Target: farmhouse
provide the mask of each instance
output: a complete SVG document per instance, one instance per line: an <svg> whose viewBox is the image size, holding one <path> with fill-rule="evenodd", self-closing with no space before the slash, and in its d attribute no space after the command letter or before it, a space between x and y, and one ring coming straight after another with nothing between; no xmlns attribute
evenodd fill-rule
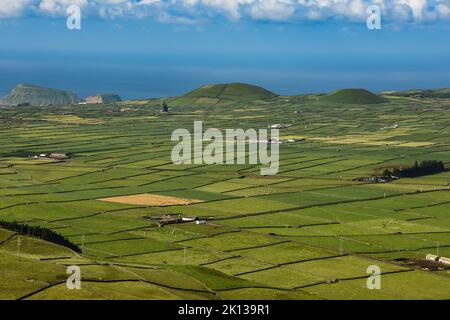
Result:
<svg viewBox="0 0 450 320"><path fill-rule="evenodd" d="M290 127L290 125L284 124L271 124L273 125L268 125L268 128L273 129L281 129Z"/></svg>
<svg viewBox="0 0 450 320"><path fill-rule="evenodd" d="M445 264L443 265L450 266L450 258L444 257L440 257L436 255L431 254L427 254L426 259L426 260L431 261L438 263Z"/></svg>
<svg viewBox="0 0 450 320"><path fill-rule="evenodd" d="M305 140L304 138L290 138L286 140L288 143L293 143L302 141L306 141Z"/></svg>
<svg viewBox="0 0 450 320"><path fill-rule="evenodd" d="M279 129L283 127L281 124L274 124L272 125L268 125L268 128L277 129Z"/></svg>
<svg viewBox="0 0 450 320"><path fill-rule="evenodd" d="M69 158L69 155L65 153L51 153L51 154L47 156L49 158L58 160L67 159Z"/></svg>
<svg viewBox="0 0 450 320"><path fill-rule="evenodd" d="M450 258L444 257L440 257L438 261L443 264L444 264L448 266L450 266Z"/></svg>

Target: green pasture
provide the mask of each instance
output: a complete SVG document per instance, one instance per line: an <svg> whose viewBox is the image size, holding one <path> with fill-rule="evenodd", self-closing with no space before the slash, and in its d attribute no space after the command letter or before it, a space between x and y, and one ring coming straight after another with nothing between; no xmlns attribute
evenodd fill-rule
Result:
<svg viewBox="0 0 450 320"><path fill-rule="evenodd" d="M184 97L167 99L171 110L166 114L159 111L162 100L128 101L116 105L6 108L0 110L0 220L19 222L51 229L84 249L81 255L58 245L0 229L0 299L406 299L449 299L449 268L444 266L425 267L424 258L430 253L450 257L450 171L412 178L403 178L386 183L374 183L357 180L380 174L385 168L413 165L415 161L440 160L450 169L450 101L386 96L382 103L368 104L323 99L317 95L286 97L236 84L219 87L205 87ZM184 128L192 132L194 122L202 119L204 128L224 128L263 129L272 124L289 124L280 130L280 137L302 139L280 144L280 165L278 175L260 176L260 164L209 165L201 163L174 165L171 159L173 129ZM202 201L188 205L136 205L106 202L97 199L138 194L152 194ZM65 285L67 265L81 265L83 290L68 290ZM379 265L382 273L381 290L369 290L366 285L369 265ZM197 217L202 223L187 221L159 226L156 218L168 216L183 218ZM68 153L71 157L62 161L32 156L43 153Z"/></svg>

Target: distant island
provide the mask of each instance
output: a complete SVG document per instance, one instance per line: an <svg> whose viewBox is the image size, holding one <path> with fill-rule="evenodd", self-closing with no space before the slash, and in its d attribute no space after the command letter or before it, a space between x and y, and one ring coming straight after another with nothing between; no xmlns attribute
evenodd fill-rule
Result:
<svg viewBox="0 0 450 320"><path fill-rule="evenodd" d="M93 96L89 96L85 98L85 102L87 103L94 104L102 104L118 102L122 101L121 97L119 95L115 94L97 94Z"/></svg>
<svg viewBox="0 0 450 320"><path fill-rule="evenodd" d="M48 88L27 84L19 84L13 89L9 95L0 101L0 104L13 106L16 105L46 106L53 105L70 105L79 103L82 100L73 92L56 89Z"/></svg>
<svg viewBox="0 0 450 320"><path fill-rule="evenodd" d="M44 87L28 84L19 84L11 91L9 95L0 101L0 105L7 106L58 106L82 104L100 104L113 103L123 101L119 95L110 93L106 94L99 93L95 95L87 97L84 101L76 94L70 91Z"/></svg>

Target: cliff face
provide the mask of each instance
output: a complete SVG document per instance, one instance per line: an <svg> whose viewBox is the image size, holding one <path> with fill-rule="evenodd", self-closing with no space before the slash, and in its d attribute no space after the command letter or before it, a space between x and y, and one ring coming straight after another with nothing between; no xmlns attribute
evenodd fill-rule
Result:
<svg viewBox="0 0 450 320"><path fill-rule="evenodd" d="M42 87L26 84L19 84L14 88L8 96L1 100L0 99L0 104L9 105L25 105L38 106L61 105L66 105L77 104L80 100L76 94L72 92L61 90L49 88Z"/></svg>
<svg viewBox="0 0 450 320"><path fill-rule="evenodd" d="M119 95L113 94L97 94L97 95L86 97L85 102L94 104L109 103L119 102L122 101L122 100Z"/></svg>

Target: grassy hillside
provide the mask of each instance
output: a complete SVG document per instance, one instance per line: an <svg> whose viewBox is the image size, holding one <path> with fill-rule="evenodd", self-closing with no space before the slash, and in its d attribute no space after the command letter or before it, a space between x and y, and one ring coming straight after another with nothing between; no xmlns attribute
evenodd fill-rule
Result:
<svg viewBox="0 0 450 320"><path fill-rule="evenodd" d="M0 101L0 103L8 105L12 105L27 104L34 106L41 106L58 105L58 106L74 104L78 103L80 100L77 95L71 92L55 89L36 86L28 84L19 84L13 89L9 95Z"/></svg>
<svg viewBox="0 0 450 320"><path fill-rule="evenodd" d="M180 266L153 264L117 263L110 261L92 260L66 248L34 238L23 236L0 228L0 263L2 290L0 294L0 299L52 299L56 300L77 299L126 299L154 299L177 300L181 299L198 300L227 298L229 290L238 292L241 298L249 298L260 295L264 298L283 298L288 299L315 298L306 293L298 292L285 292L275 289L260 289L260 293L252 293L252 287L263 286L252 281L228 276L224 273L203 267L189 266ZM70 265L76 265L80 267L81 273L81 290L68 290L66 284L67 277L66 268ZM20 238L20 254L18 254L18 242ZM223 297L221 290L225 290Z"/></svg>
<svg viewBox="0 0 450 320"><path fill-rule="evenodd" d="M380 103L387 102L387 100L374 94L367 90L363 89L342 89L321 97L321 101L332 103L343 104L375 104Z"/></svg>
<svg viewBox="0 0 450 320"><path fill-rule="evenodd" d="M191 103L205 105L213 105L223 103L242 101L262 100L277 97L277 95L261 87L242 83L231 83L229 84L224 84L206 85L190 92L181 97L177 98L174 102L177 104L187 104Z"/></svg>

